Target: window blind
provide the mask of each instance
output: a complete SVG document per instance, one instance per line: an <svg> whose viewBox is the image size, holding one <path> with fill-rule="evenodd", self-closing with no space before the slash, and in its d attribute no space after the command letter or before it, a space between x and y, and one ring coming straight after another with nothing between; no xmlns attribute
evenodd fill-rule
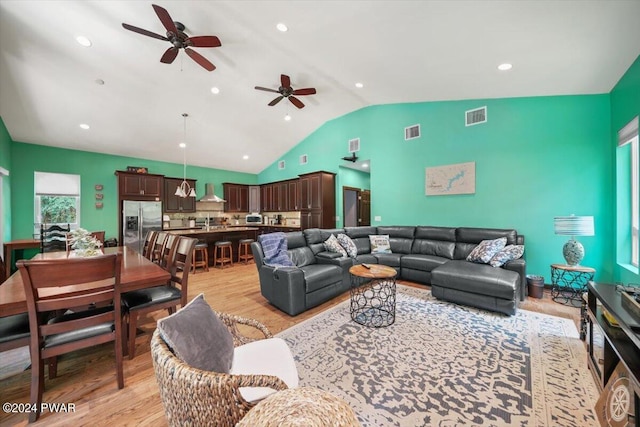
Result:
<svg viewBox="0 0 640 427"><path fill-rule="evenodd" d="M48 195L71 196L80 196L80 175L54 173L40 172L35 172L34 182L36 195Z"/></svg>
<svg viewBox="0 0 640 427"><path fill-rule="evenodd" d="M633 120L632 120L626 125L618 132L618 146L622 146L630 142L634 137L638 136L638 131L639 119L637 115Z"/></svg>

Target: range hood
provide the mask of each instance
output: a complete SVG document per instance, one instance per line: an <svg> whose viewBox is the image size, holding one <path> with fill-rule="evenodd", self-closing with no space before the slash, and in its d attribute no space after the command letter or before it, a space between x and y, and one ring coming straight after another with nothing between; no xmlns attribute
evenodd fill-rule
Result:
<svg viewBox="0 0 640 427"><path fill-rule="evenodd" d="M205 202L225 202L227 201L219 197L214 194L214 185L211 183L206 183L205 186L205 195L198 200L198 201Z"/></svg>

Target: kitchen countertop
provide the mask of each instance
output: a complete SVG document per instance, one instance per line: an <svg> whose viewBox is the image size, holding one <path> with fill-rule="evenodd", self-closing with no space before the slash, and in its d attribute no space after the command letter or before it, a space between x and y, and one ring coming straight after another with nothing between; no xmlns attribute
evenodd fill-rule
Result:
<svg viewBox="0 0 640 427"><path fill-rule="evenodd" d="M193 235L216 234L220 234L232 232L257 231L258 229L257 227L235 226L236 227L217 228L213 228L205 229L201 228L197 229L175 230L169 230L169 233L183 235Z"/></svg>
<svg viewBox="0 0 640 427"><path fill-rule="evenodd" d="M256 227L261 228L265 227L280 228L294 228L298 229L300 228L299 224L298 226L292 225L279 225L259 224L251 224L250 227ZM243 227L238 225L237 225L233 225L228 227Z"/></svg>

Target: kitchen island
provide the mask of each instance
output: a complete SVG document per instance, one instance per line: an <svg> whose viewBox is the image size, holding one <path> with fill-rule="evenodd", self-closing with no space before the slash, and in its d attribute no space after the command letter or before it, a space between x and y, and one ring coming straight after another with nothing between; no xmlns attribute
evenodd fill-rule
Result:
<svg viewBox="0 0 640 427"><path fill-rule="evenodd" d="M238 262L238 242L243 239L250 239L257 240L258 227L247 227L237 226L235 227L206 227L199 229L168 230L169 233L182 236L194 238L208 243L209 264L213 266L214 243L218 241L231 241L233 250L233 258L234 262Z"/></svg>

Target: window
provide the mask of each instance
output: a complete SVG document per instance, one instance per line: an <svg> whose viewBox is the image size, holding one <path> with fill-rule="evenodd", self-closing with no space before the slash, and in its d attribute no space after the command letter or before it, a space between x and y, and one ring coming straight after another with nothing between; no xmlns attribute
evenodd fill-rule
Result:
<svg viewBox="0 0 640 427"><path fill-rule="evenodd" d="M638 117L636 117L618 132L618 150L624 149L626 152L628 146L628 151L629 159L628 163L629 170L628 174L629 180L628 184L629 192L629 205L630 209L629 222L625 228L630 232L631 239L630 244L630 261L632 265L638 267L640 263L640 235L639 231L640 227L640 154L638 130Z"/></svg>
<svg viewBox="0 0 640 427"><path fill-rule="evenodd" d="M40 229L40 224L44 223L48 225L57 224L63 225L70 224L71 228L74 229L79 227L80 206L80 175L39 172L35 172L34 182L35 186L34 219L34 233L39 235Z"/></svg>

